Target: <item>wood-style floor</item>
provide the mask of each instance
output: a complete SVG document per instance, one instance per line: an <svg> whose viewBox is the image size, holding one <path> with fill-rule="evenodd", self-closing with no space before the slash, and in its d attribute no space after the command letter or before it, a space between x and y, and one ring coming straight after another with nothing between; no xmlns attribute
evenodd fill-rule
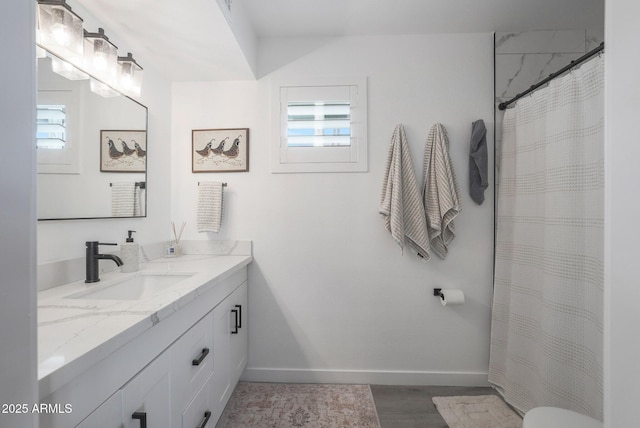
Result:
<svg viewBox="0 0 640 428"><path fill-rule="evenodd" d="M481 395L497 394L492 388L470 387L415 386L399 386L371 385L371 388L380 422L382 428L447 428L446 424L436 409L431 397L444 396Z"/></svg>

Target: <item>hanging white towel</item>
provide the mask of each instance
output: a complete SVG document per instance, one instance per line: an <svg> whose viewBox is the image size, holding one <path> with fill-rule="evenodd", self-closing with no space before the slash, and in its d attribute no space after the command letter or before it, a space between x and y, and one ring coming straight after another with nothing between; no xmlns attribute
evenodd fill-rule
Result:
<svg viewBox="0 0 640 428"><path fill-rule="evenodd" d="M146 190L146 187L141 186L136 184L135 188L134 199L134 216L145 216L145 206L143 202L144 201L143 194Z"/></svg>
<svg viewBox="0 0 640 428"><path fill-rule="evenodd" d="M428 239L424 209L422 204L406 137L403 126L399 124L394 130L388 154L379 212L385 217L385 228L390 231L393 238L403 249L405 241L427 262L430 258L429 243Z"/></svg>
<svg viewBox="0 0 640 428"><path fill-rule="evenodd" d="M430 130L425 147L424 157L423 194L423 200L429 238L431 246L436 253L443 259L448 255L448 246L455 237L454 218L461 212L460 192L449 154L449 144L446 130L442 124L436 123Z"/></svg>
<svg viewBox="0 0 640 428"><path fill-rule="evenodd" d="M197 226L198 232L211 232L218 233L221 227L223 207L223 184L220 182L200 182L198 196L197 219Z"/></svg>
<svg viewBox="0 0 640 428"><path fill-rule="evenodd" d="M132 217L140 213L136 214L136 204L139 208L139 203L136 198L137 190L134 182L117 182L111 183L112 201L112 216L117 217Z"/></svg>

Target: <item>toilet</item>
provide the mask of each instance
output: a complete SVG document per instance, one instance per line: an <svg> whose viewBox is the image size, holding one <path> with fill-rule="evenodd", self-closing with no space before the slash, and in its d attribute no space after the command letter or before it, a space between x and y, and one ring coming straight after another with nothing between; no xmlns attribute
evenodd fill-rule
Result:
<svg viewBox="0 0 640 428"><path fill-rule="evenodd" d="M540 407L529 410L525 415L523 422L522 428L603 428L603 423L587 416L571 411L559 408L551 407Z"/></svg>

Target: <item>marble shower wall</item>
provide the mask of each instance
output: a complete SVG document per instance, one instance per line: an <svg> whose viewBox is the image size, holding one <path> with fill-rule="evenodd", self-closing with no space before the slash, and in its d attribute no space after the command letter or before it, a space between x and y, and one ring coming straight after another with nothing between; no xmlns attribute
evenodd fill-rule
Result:
<svg viewBox="0 0 640 428"><path fill-rule="evenodd" d="M495 33L495 73L496 147L500 149L502 136L502 120L505 112L498 110L497 106L500 102L507 101L548 76L599 45L604 39L604 30L556 30L550 31L500 32Z"/></svg>

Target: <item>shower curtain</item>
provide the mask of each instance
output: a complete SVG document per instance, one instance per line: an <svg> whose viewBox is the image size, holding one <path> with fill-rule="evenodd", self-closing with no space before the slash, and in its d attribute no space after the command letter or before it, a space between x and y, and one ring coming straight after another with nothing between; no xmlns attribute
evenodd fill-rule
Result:
<svg viewBox="0 0 640 428"><path fill-rule="evenodd" d="M602 420L603 394L603 285L604 139L603 56L591 60L569 74L550 82L549 86L523 98L505 113L497 193L496 242L494 294L492 311L489 380L510 404L523 413L534 407L549 406L565 408Z"/></svg>

